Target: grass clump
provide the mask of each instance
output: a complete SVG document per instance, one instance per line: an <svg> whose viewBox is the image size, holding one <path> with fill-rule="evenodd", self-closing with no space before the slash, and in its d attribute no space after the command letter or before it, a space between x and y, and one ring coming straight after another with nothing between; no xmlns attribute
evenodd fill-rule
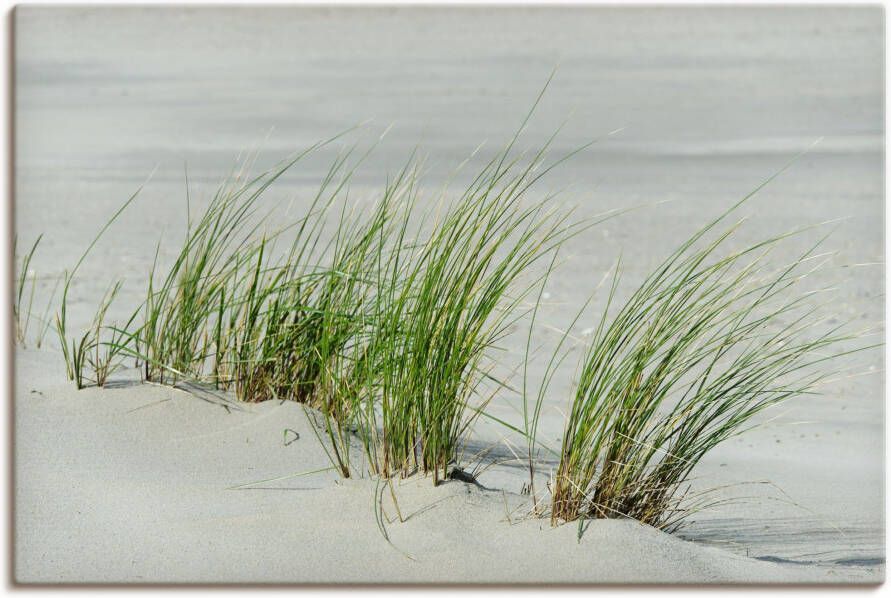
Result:
<svg viewBox="0 0 891 598"><path fill-rule="evenodd" d="M262 249L259 254L242 309L235 346L236 357L232 366L237 394L245 400L256 401L278 398L307 403L339 417L337 407L341 402L332 398L335 373L340 371L348 346L362 334L367 300L372 294L371 275L380 251L380 234L389 227L394 216L391 197L385 196L369 214L347 214L345 203L340 214L336 230L324 244L320 242L322 215L331 213L330 205L342 188L341 183L318 209L319 216L301 220L296 238L282 264L266 269L265 281L262 272Z"/></svg>
<svg viewBox="0 0 891 598"><path fill-rule="evenodd" d="M367 452L374 470L381 475L407 474L417 470L432 474L435 482L446 474L458 455L460 440L487 400L479 393L481 381L490 379L491 354L514 318L516 304L528 291L529 281L520 281L530 266L554 248L572 227L566 227L566 215L545 210L545 201L523 205L522 199L539 159L512 173L513 164L505 165L504 155L488 164L460 199L448 207L427 238L391 260L381 275L383 282L371 315L372 330L364 360L365 368L358 384L367 400L380 407L365 406L360 413L375 416L363 425L374 437Z"/></svg>
<svg viewBox="0 0 891 598"><path fill-rule="evenodd" d="M569 213L546 209L549 199L526 203L526 191L555 164L544 165L546 146L528 160L510 157L516 138L488 163L457 200L420 214L416 207L420 167L413 160L389 182L371 209L362 214L347 207L346 189L356 164L349 165L349 151L335 160L305 215L269 233L262 232L265 219L257 215L262 192L312 149L255 178L239 177L220 188L196 223L189 222L185 241L165 274L158 278L157 253L138 329L123 330L119 348L139 359L145 380L168 384L187 379L233 390L240 400L253 402L271 399L297 400L321 411L332 460L343 475L352 475L351 445L357 438L370 471L385 476L422 471L438 481L457 460L462 437L488 399L479 392L494 363L491 353L514 319L516 307L533 283L523 280L530 267L583 225L566 223ZM275 250L286 234L294 237L282 255ZM343 200L339 216L332 207ZM326 233L325 224L334 222L334 230Z"/></svg>
<svg viewBox="0 0 891 598"><path fill-rule="evenodd" d="M102 227L79 258L72 270L64 272L61 302L55 318L55 328L62 352L67 378L75 383L79 390L91 381L86 368L90 367L93 371L92 382L104 384L108 376L117 367L112 365L121 354L125 354L126 345L130 337L117 328L110 328L112 337L106 346L107 350L104 356L100 353L100 337L106 311L120 289L120 283L115 284L105 295L100 303L92 324L79 338L69 338L67 317L68 297L71 285L77 272L92 249L106 231L134 201L138 197L142 187L131 195Z"/></svg>
<svg viewBox="0 0 891 598"><path fill-rule="evenodd" d="M323 239L324 226L335 202L341 198L355 166L348 163L350 151L340 156L333 163L305 214L268 232L263 229L272 211L260 215L261 199L266 189L300 160L332 139L315 145L256 177L236 176L219 189L198 221L189 223L186 238L171 266L157 283L157 256L142 309L142 325L130 334L146 379L171 385L182 379L213 384L217 389L232 389L241 401L252 402L277 399L316 403L316 388L325 373L327 364L351 336L362 300L357 281L361 276L351 276L358 253L367 252L369 232L343 230L345 218L331 239ZM294 236L283 255L278 255L276 244L287 235Z"/></svg>
<svg viewBox="0 0 891 598"><path fill-rule="evenodd" d="M753 417L771 405L812 392L827 375L818 365L842 354L840 343L855 337L841 332L840 326L820 331L819 305L811 301L815 293L792 291L807 275L818 244L787 266L772 271L766 258L788 235L774 236L735 252L723 249L738 225L731 226L707 239L726 214L692 236L655 269L611 318L607 313L616 293L617 275L608 302L585 355L565 427L559 464L551 483L551 518L553 523L584 518L631 518L661 528L670 528L685 517L683 485L699 461L718 444L750 428Z"/></svg>
<svg viewBox="0 0 891 598"><path fill-rule="evenodd" d="M251 267L258 253L262 258L263 244L257 244L252 237L251 217L256 214L258 200L272 181L284 172L285 167L247 180L243 174L236 175L218 189L207 208L197 222L189 220L184 242L166 274L158 280L158 251L155 257L143 306L143 325L132 335L146 380L161 383L174 383L183 379L206 380L208 360L214 359L214 382L228 384L230 380L223 379L224 364L220 357L225 355L223 318L234 306L240 307L240 292L252 275ZM224 332L233 335L235 330L229 329Z"/></svg>
<svg viewBox="0 0 891 598"><path fill-rule="evenodd" d="M125 330L114 326L107 326L105 322L107 311L119 293L122 284L119 280L107 290L101 299L91 325L83 333L79 339L72 339L70 347L65 347L70 358L74 382L79 390L91 384L103 388L110 376L122 366L123 359L126 355L127 341ZM103 340L106 335L111 338Z"/></svg>

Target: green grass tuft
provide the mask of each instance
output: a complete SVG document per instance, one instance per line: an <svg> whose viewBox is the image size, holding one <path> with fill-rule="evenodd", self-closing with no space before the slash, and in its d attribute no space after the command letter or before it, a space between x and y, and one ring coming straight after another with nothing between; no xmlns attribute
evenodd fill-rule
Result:
<svg viewBox="0 0 891 598"><path fill-rule="evenodd" d="M842 331L841 326L818 332L820 306L814 303L815 292L797 292L819 243L780 270L770 270L766 256L790 235L774 236L735 252L723 249L738 226L731 226L706 240L721 218L696 233L665 260L611 318L605 309L584 359L565 428L559 465L552 481L551 519L554 523L585 518L632 518L657 527L671 527L685 517L682 487L695 466L716 445L750 428L753 417L774 404L811 393L828 374L820 365L845 353L844 343L857 337ZM618 282L618 266L608 303L612 304Z"/></svg>

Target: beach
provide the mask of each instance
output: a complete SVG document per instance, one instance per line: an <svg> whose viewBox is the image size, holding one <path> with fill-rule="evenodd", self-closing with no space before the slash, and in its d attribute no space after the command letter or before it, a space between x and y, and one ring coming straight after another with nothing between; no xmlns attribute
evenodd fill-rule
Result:
<svg viewBox="0 0 891 598"><path fill-rule="evenodd" d="M20 582L53 583L75 580L88 583L363 583L404 584L747 583L871 583L882 573L878 565L792 564L752 558L700 542L684 540L632 521L604 520L587 523L580 540L575 523L556 527L529 515L529 499L510 487L489 489L453 480L434 488L429 478L395 480L379 499L374 479L340 480L331 467L299 404L271 401L253 405L215 403L180 390L144 385L77 391L59 384L29 389L20 397L29 403L17 413L17 459L32 466L18 477L17 568ZM54 369L41 354L20 354L20 376ZM386 540L374 517L376 500L384 512Z"/></svg>
<svg viewBox="0 0 891 598"><path fill-rule="evenodd" d="M19 7L15 11L15 230L20 246L44 235L30 267L37 279L34 307L38 314L101 226L142 184L139 196L97 243L72 283L67 314L73 330L88 326L103 292L119 277L124 282L109 319L122 318L142 301L156 249L161 263L171 261L186 230L187 214L204 206L240 156L255 155L257 170L358 124L362 127L283 176L268 190L268 207L294 214L306 209L330 161L352 142L374 148L352 179L349 197L359 205L374 198L417 147L424 157L425 201L432 201L451 177L457 189L471 175L457 167L469 156L483 163L515 133L555 67L555 75L520 140L520 151L535 148L563 126L549 151L557 157L596 141L546 176L533 191L585 219L611 210L631 210L567 240L538 315L534 338L547 355L592 292L591 312L569 332L582 345L607 299L600 289L621 258L620 300L686 237L799 157L739 210L738 244L799 227L817 226L776 258L782 264L827 232L827 265L807 284L833 289L826 329L841 321L883 335L884 204L883 23L881 8L564 9L326 8L107 9ZM604 520L557 526L532 516L517 436L481 417L467 439L468 468L479 465L473 454L486 451L479 485L414 477L381 486L374 478L341 480L333 471L301 405L274 401L248 405L219 395L142 383L133 368L119 372L105 389L76 390L67 380L54 332L36 349L34 321L25 347L15 349L15 580L20 583L874 583L884 580L884 373L881 347L846 358L820 395L797 397L758 416L759 426L720 445L695 468L692 484L730 501L690 516L689 524L671 535L632 521ZM558 446L580 349L575 347L547 393L540 428L542 441ZM517 396L502 392L486 408L496 418L517 423ZM521 323L503 343L508 369L524 358L525 330ZM381 527L375 516L376 500L390 519ZM531 362L531 377L541 376L546 360ZM544 483L553 461L539 471Z"/></svg>

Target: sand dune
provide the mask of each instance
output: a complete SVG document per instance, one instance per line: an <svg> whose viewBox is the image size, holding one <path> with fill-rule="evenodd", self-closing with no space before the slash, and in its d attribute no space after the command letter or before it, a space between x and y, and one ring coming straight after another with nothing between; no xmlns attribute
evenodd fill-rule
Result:
<svg viewBox="0 0 891 598"><path fill-rule="evenodd" d="M68 298L71 331L84 330L111 280L126 280L108 319L124 317L142 301L159 238L161 264L171 261L187 226L184 164L188 166L193 211L207 201L237 155L259 147L258 169L359 122L374 119L359 136L324 151L269 189L268 203L305 210L335 155L353 142L367 145L392 124L393 129L356 175L350 197L358 202L374 198L416 147L429 154L425 200L437 197L442 184L482 141L481 161L512 136L556 63L561 67L520 145L535 148L567 121L553 148L555 158L617 128L623 131L581 153L545 178L540 193L556 191L581 219L615 209L638 208L567 242L541 310L535 339L547 356L574 315L622 255L620 299L686 236L748 192L819 137L823 141L745 206L739 243L825 221L838 222L826 249L836 255L813 285L834 288L827 328L842 320L882 332L884 316L884 27L881 7L444 9L392 8L18 8L15 12L15 230L22 248L44 234L33 263L39 311L97 230L157 166L152 181L84 262ZM212 395L139 384L135 376L116 376L109 389L76 391L67 382L51 331L43 351L17 350L15 409L15 577L20 582L98 581L539 582L878 582L884 577L884 377L881 350L864 354L820 395L798 398L759 417L760 428L718 446L693 471L697 489L720 486L734 502L700 514L675 537L629 522L593 522L578 542L575 528L524 518L526 469L508 461L486 470L479 481L496 493L454 482L433 489L429 480L406 481L395 490L406 522L387 525L392 545L385 541L374 518L374 481L339 481L332 472L285 478L330 465L298 405L245 405ZM540 428L542 442L559 442L577 350L547 396ZM468 440L468 454L495 446L488 457L509 460L516 439L482 419ZM498 397L489 405L492 415L517 422L516 396ZM502 352L508 369L522 360L525 329ZM592 314L604 306L606 292L594 295ZM529 366L534 381L544 367L540 358ZM585 320L572 333L582 338L593 321ZM234 491L231 487L273 478L284 478ZM793 245L777 264L805 250Z"/></svg>
<svg viewBox="0 0 891 598"><path fill-rule="evenodd" d="M377 483L371 479L341 480L330 471L291 477L330 465L301 407L294 403L233 404L170 388L120 381L108 388L77 391L57 377L36 374L58 370L59 356L49 352L20 351L17 355L18 385L16 400L16 581L30 583L82 582L527 583L876 582L884 567L806 566L770 563L687 541L632 521L596 521L586 525L580 540L576 524L552 528L548 522L529 517L529 497L451 480L434 488L429 478L402 480L394 483L395 505L388 491L383 493L386 540L374 517Z"/></svg>

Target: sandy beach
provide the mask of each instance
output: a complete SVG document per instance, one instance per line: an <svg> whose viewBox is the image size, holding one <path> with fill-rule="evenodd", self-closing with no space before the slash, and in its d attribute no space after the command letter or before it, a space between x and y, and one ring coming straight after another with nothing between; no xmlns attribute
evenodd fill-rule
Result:
<svg viewBox="0 0 891 598"><path fill-rule="evenodd" d="M357 173L349 193L358 202L374 197L417 145L424 154L429 197L481 142L477 160L485 160L512 135L556 64L557 73L523 139L523 149L533 148L566 122L551 151L558 156L594 139L604 138L547 176L538 193L561 191L554 202L575 207L579 219L614 209L637 208L569 240L547 290L535 332L544 354L553 349L579 307L622 257L621 300L678 243L810 146L809 152L744 206L738 245L793 228L832 221L828 265L810 284L833 287L831 317L883 335L883 32L881 8L563 9L100 9L27 7L15 9L15 231L22 246L44 234L31 266L36 277L35 312L42 312L58 282L105 220L154 172L138 198L96 245L72 285L68 308L72 330L88 326L98 301L114 278L125 280L109 318L121 318L142 301L158 238L160 262L172 259L186 228L186 168L193 211L206 203L239 154L256 150L258 167L371 118L354 137L366 147L393 125ZM837 364L843 372L814 396L798 397L758 416L758 427L717 447L694 469L694 489L712 488L729 502L697 514L674 535L630 521L605 520L557 526L531 516L524 464L511 460L522 440L490 420L480 419L467 439L466 455L488 451L478 485L416 478L394 481L395 500L373 478L342 480L334 472L300 405L290 402L238 403L234 397L145 384L131 368L115 374L107 389L76 390L67 380L54 332L36 349L34 321L25 346L15 349L15 580L20 583L878 583L885 579L883 350L868 351ZM336 144L276 182L265 202L304 210L329 161L346 146ZM542 441L559 444L578 348L548 391L540 428ZM517 398L505 392L488 405L491 415L517 423ZM523 358L525 332L520 326L504 341L508 369ZM581 319L571 334L583 342L592 321ZM376 499L384 507L386 540L374 516ZM822 233L791 242L789 258ZM590 305L592 318L607 301L599 292ZM534 378L546 365L538 358L530 366Z"/></svg>
<svg viewBox="0 0 891 598"><path fill-rule="evenodd" d="M876 581L883 568L876 565L805 565L750 558L700 542L686 541L632 521L602 520L587 524L580 541L576 524L551 528L548 522L529 517L529 498L507 488L485 488L453 480L434 488L427 478L394 481L395 503L387 490L383 499L388 543L375 522L376 483L371 479L341 480L332 471L289 477L330 467L300 405L273 401L253 405L216 403L176 389L126 383L109 389L75 391L64 385L29 385L18 392L24 404L17 413L17 460L31 465L18 482L17 568L20 582L51 583L76 580L80 582L249 583L418 583L463 584L486 583L746 583L866 583ZM45 353L19 353L19 379L30 379L55 368ZM73 542L90 549L73 551Z"/></svg>

